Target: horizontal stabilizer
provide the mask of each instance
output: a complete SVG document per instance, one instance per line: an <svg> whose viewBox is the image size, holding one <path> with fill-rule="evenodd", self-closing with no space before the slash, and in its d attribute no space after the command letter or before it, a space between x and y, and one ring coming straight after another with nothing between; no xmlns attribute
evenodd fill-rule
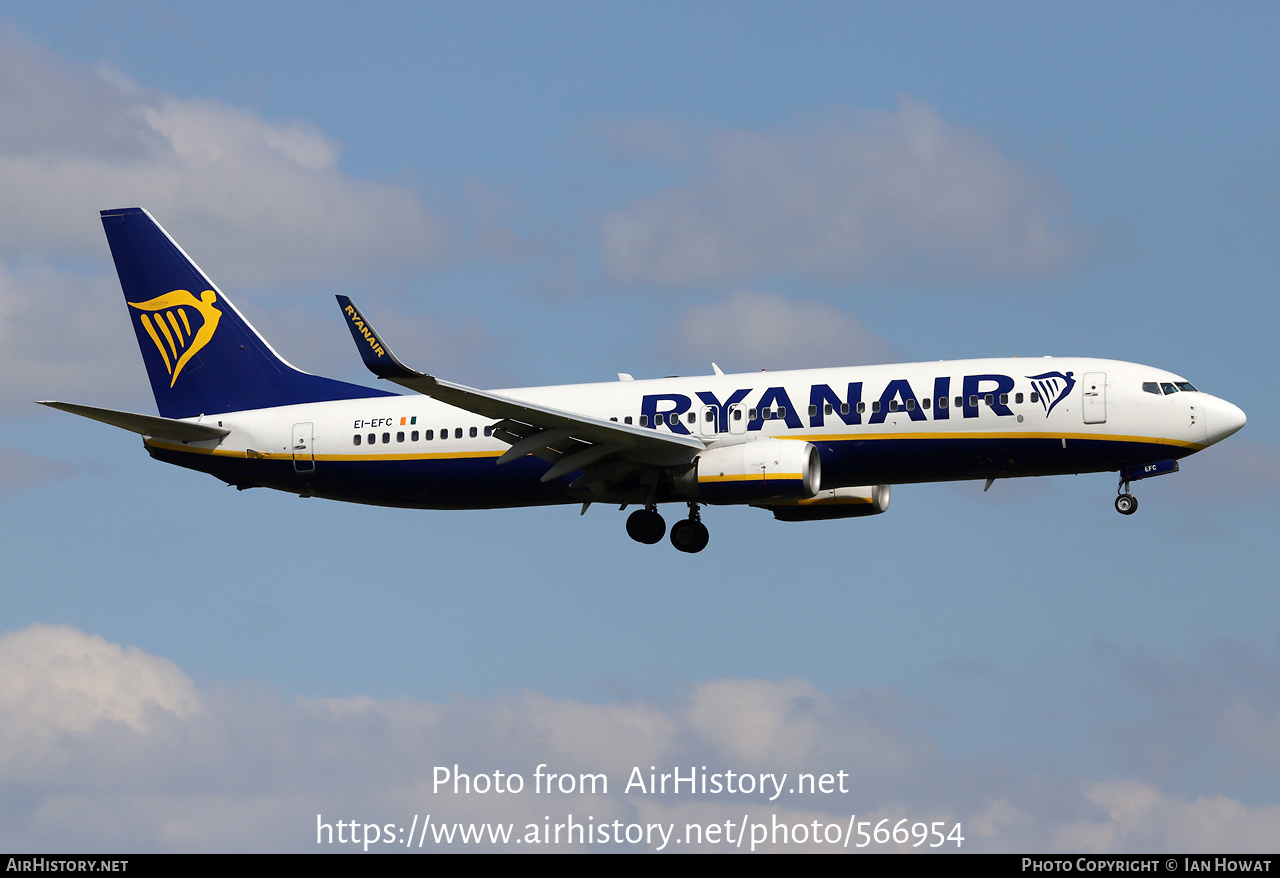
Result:
<svg viewBox="0 0 1280 878"><path fill-rule="evenodd" d="M155 416L53 401L39 401L40 404L98 421L146 436L182 441L194 441L219 439L229 434L230 430L225 428Z"/></svg>

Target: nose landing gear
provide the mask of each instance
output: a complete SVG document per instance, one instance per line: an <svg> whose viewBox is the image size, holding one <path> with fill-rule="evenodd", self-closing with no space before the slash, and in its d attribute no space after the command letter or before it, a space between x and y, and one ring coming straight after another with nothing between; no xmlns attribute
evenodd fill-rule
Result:
<svg viewBox="0 0 1280 878"><path fill-rule="evenodd" d="M1177 461L1172 459L1166 459L1143 464L1124 467L1119 472L1119 484L1117 490L1118 495L1115 501L1115 508L1120 514L1131 515L1137 510L1138 504L1137 498L1130 493L1129 486L1131 481L1154 477L1179 471L1179 465Z"/></svg>
<svg viewBox="0 0 1280 878"><path fill-rule="evenodd" d="M1137 510L1138 504L1137 498L1130 493L1125 492L1119 494L1115 501L1115 507L1118 513L1125 515L1131 515ZM1127 483L1123 486L1127 489Z"/></svg>
<svg viewBox="0 0 1280 878"><path fill-rule="evenodd" d="M689 517L685 520L679 522L672 527L670 539L675 548L685 553L696 553L702 551L707 545L709 541L709 531L700 519L700 513L696 502L689 502Z"/></svg>

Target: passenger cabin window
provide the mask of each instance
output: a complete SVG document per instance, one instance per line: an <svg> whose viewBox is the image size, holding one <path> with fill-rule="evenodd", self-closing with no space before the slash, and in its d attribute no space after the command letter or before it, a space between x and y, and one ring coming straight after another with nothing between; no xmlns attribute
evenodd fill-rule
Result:
<svg viewBox="0 0 1280 878"><path fill-rule="evenodd" d="M639 426L646 427L648 426L648 415L641 415L639 419Z"/></svg>
<svg viewBox="0 0 1280 878"><path fill-rule="evenodd" d="M390 434L391 433L387 432L382 434L382 444L390 444Z"/></svg>
<svg viewBox="0 0 1280 878"><path fill-rule="evenodd" d="M625 416L624 419L625 424L629 424L627 425L633 424L633 418L630 416Z"/></svg>
<svg viewBox="0 0 1280 878"><path fill-rule="evenodd" d="M690 411L687 416L687 422L690 424L696 424L696 412Z"/></svg>
<svg viewBox="0 0 1280 878"><path fill-rule="evenodd" d="M486 426L484 429L484 436L489 438L492 434L493 426ZM612 420L616 420L616 418Z"/></svg>
<svg viewBox="0 0 1280 878"><path fill-rule="evenodd" d="M362 438L360 434L355 434L353 437L353 444L357 446L361 445L362 441Z"/></svg>
<svg viewBox="0 0 1280 878"><path fill-rule="evenodd" d="M846 402L840 404L840 414L845 415L849 414L849 404ZM861 412L862 410L862 406L861 402L858 406L858 411Z"/></svg>
<svg viewBox="0 0 1280 878"><path fill-rule="evenodd" d="M455 429L454 438L461 439L463 435L463 430L459 427Z"/></svg>
<svg viewBox="0 0 1280 878"><path fill-rule="evenodd" d="M416 442L419 440L419 431L411 431L411 441Z"/></svg>
<svg viewBox="0 0 1280 878"><path fill-rule="evenodd" d="M1030 395L1029 399L1031 403L1035 403L1039 402L1039 395L1037 392L1033 391Z"/></svg>
<svg viewBox="0 0 1280 878"><path fill-rule="evenodd" d="M1024 394L1020 392L1015 395L1015 404L1022 404L1024 400Z"/></svg>
<svg viewBox="0 0 1280 878"><path fill-rule="evenodd" d="M376 434L370 433L367 437L367 441L369 445L375 444L376 440Z"/></svg>
<svg viewBox="0 0 1280 878"><path fill-rule="evenodd" d="M880 401L876 400L878 401L873 401L871 405L871 409L873 413L878 413L880 410Z"/></svg>
<svg viewBox="0 0 1280 878"><path fill-rule="evenodd" d="M925 410L929 410L931 401L930 398L924 398L921 402L922 408Z"/></svg>
<svg viewBox="0 0 1280 878"><path fill-rule="evenodd" d="M947 409L949 401L947 397L939 397L937 401L937 407L940 409Z"/></svg>
<svg viewBox="0 0 1280 878"><path fill-rule="evenodd" d="M808 408L808 413L810 417L814 417L817 413L817 406L812 404ZM830 414L829 406L828 404L828 409L827 414Z"/></svg>
<svg viewBox="0 0 1280 878"><path fill-rule="evenodd" d="M434 438L434 430L425 430L424 433L424 441L432 441Z"/></svg>

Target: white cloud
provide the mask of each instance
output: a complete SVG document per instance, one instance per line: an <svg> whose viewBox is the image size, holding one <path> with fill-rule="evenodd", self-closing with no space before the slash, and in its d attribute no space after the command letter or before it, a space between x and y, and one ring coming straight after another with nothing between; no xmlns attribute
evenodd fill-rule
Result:
<svg viewBox="0 0 1280 878"><path fill-rule="evenodd" d="M333 850L316 844L316 820L401 825L430 813L436 825L457 821L511 821L521 836L529 824L635 822L722 824L747 816L763 824L843 826L853 812L862 820L961 822L966 850L1117 851L1252 850L1274 838L1280 826L1280 805L1244 803L1223 795L1187 797L1134 778L1073 779L1043 772L1021 776L994 760L976 764L946 758L913 724L912 709L891 692L853 692L834 697L803 681L717 680L693 685L669 704L634 701L593 704L533 692L436 704L407 699L287 699L265 691L197 687L172 662L63 626L35 626L0 636L0 839L5 848L56 851ZM635 767L648 783L653 774L702 771L740 776L787 772L782 795L624 790ZM521 793L458 793L432 789L438 766L471 776L519 773L526 784ZM609 791L540 794L532 788L538 765L580 783L582 774L605 773ZM799 772L845 774L846 793L799 795L789 792ZM793 849L832 850L809 839Z"/></svg>
<svg viewBox="0 0 1280 878"><path fill-rule="evenodd" d="M948 283L1052 275L1070 268L1082 251L1086 237L1057 187L1009 159L983 135L947 120L929 105L904 97L895 111L843 116L805 130L778 132L723 131L706 139L706 168L686 184L643 199L602 221L602 244L608 272L623 282L684 285L733 282L773 273L785 273L843 284L876 280ZM648 125L638 137L650 140Z"/></svg>
<svg viewBox="0 0 1280 878"><path fill-rule="evenodd" d="M84 70L0 33L0 201L6 208L0 218L0 370L5 375L0 410L34 413L33 399L62 399L149 412L152 403L97 212L103 208L146 206L223 289L277 282L327 281L421 266L458 251L442 223L407 187L354 179L338 170L341 145L306 122L276 122L214 100L182 99L138 85L114 70ZM322 307L334 309L325 332L311 310L287 307L275 313L248 305L277 349L302 368L336 369L355 361L331 298ZM431 361L480 383L504 383L490 353L494 343L479 321L446 315L427 324L410 319L404 342L430 344ZM498 216L506 208L482 192L473 199L485 210L466 235L468 252L510 255L516 246ZM10 454L5 460L4 484L24 483L16 469L35 470Z"/></svg>
<svg viewBox="0 0 1280 878"><path fill-rule="evenodd" d="M444 226L407 188L350 178L337 169L341 146L308 123L268 121L249 111L212 100L184 99L141 87L117 72L69 69L59 60L9 38L0 44L0 202L7 208L0 220L0 256L104 256L105 249L97 212L104 208L144 206L180 241L199 242L192 255L224 286L319 279L363 273L375 268L423 264L443 255L447 238Z"/></svg>
<svg viewBox="0 0 1280 878"><path fill-rule="evenodd" d="M34 399L60 399L140 410L151 404L145 374L116 278L100 274L85 274L58 270L47 265L27 263L15 268L0 261L0 370L6 378L0 388L0 409L35 414ZM121 382L121 375L134 375L134 381Z"/></svg>
<svg viewBox="0 0 1280 878"><path fill-rule="evenodd" d="M733 370L811 368L890 362L902 360L889 343L873 334L854 317L821 302L791 302L776 294L741 289L717 302L687 308L675 315L661 333L672 355L716 361L721 367Z"/></svg>

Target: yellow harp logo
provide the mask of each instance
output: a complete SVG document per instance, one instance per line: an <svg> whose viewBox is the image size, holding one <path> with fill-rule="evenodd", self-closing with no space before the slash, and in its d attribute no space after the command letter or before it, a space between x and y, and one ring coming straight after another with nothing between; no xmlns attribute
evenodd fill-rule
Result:
<svg viewBox="0 0 1280 878"><path fill-rule="evenodd" d="M130 306L143 312L141 316L142 325L154 343L171 377L172 388L182 369L211 339L222 315L221 311L213 306L216 296L212 290L204 290L198 299L187 290L175 290L169 293L141 303L128 302ZM199 325L193 326L193 318L199 318Z"/></svg>

